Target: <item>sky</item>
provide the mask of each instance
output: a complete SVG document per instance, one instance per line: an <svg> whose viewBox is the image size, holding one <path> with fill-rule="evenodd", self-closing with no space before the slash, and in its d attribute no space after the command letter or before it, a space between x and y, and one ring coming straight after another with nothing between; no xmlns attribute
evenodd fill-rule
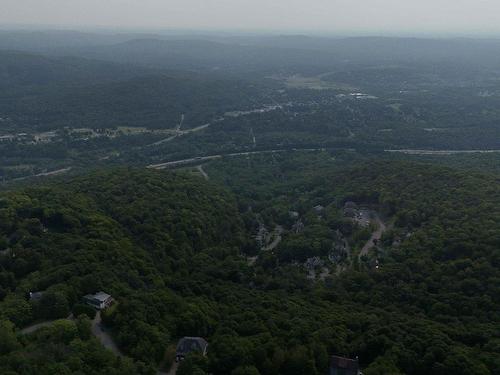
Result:
<svg viewBox="0 0 500 375"><path fill-rule="evenodd" d="M370 33L421 33L500 34L500 0L0 0L0 26L17 25L40 25L63 28L74 27L92 27L142 29L236 30L270 31L274 30L293 31Z"/></svg>

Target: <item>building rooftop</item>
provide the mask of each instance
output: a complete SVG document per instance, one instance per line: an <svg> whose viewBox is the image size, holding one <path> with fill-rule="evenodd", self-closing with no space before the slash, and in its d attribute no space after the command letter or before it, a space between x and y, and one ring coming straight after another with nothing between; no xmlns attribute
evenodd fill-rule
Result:
<svg viewBox="0 0 500 375"><path fill-rule="evenodd" d="M31 292L29 293L30 299L31 300L38 300L42 298L44 293L44 292L39 291L41 292Z"/></svg>
<svg viewBox="0 0 500 375"><path fill-rule="evenodd" d="M337 369L350 370L349 373L351 373L358 374L359 370L359 364L357 359L351 359L334 355L334 356L331 357L330 366L333 368Z"/></svg>
<svg viewBox="0 0 500 375"><path fill-rule="evenodd" d="M204 339L200 337L183 337L179 342L177 346L177 354L185 354L197 351L204 353L209 343Z"/></svg>
<svg viewBox="0 0 500 375"><path fill-rule="evenodd" d="M344 208L345 208L348 209L346 208L356 209L358 206L355 202L351 201L347 201L346 203L345 201Z"/></svg>
<svg viewBox="0 0 500 375"><path fill-rule="evenodd" d="M97 293L92 295L93 294L86 295L85 298L91 298L101 302L105 302L112 296L102 291Z"/></svg>

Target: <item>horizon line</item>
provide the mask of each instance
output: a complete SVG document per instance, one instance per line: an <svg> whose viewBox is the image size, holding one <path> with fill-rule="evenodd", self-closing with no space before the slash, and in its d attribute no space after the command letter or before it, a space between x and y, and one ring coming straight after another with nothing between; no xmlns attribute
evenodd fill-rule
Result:
<svg viewBox="0 0 500 375"><path fill-rule="evenodd" d="M257 36L290 36L329 37L382 37L405 38L411 37L416 38L478 38L482 39L489 38L500 39L500 30L494 31L466 30L468 31L450 30L446 31L440 30L378 30L372 29L368 30L353 29L349 30L303 29L297 29L286 28L282 29L250 28L219 28L203 27L199 28L185 27L136 26L85 25L53 24L0 23L0 31L9 31L18 32L27 31L78 32L85 33L98 32L115 33L120 34L124 33L151 34L182 34L186 35L207 34L215 34Z"/></svg>

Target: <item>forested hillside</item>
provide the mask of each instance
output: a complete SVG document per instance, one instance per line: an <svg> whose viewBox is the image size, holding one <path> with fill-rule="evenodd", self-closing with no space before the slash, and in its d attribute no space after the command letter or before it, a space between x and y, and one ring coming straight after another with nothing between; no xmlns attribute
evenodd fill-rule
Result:
<svg viewBox="0 0 500 375"><path fill-rule="evenodd" d="M198 76L186 77L184 73L170 72L164 73L129 67L125 65L117 67L108 63L94 63L80 59L50 60L40 57L36 58L19 54L7 55L7 61L4 61L0 50L0 88L5 88L0 94L0 117L5 123L6 129L37 131L59 130L65 128L83 128L102 129L124 127L158 129L175 129L181 122L181 116L185 115L182 125L187 128L203 125L228 111L247 109L259 104L263 93L247 82ZM9 59L15 60L15 65L9 65Z"/></svg>
<svg viewBox="0 0 500 375"><path fill-rule="evenodd" d="M498 40L477 39L359 38L327 38L300 36L188 35L112 34L92 34L65 32L0 32L0 183L44 174L82 171L97 166L141 166L212 155L290 149L354 149L360 153L371 152L378 158L383 152L498 152L500 145L498 128L500 100Z"/></svg>
<svg viewBox="0 0 500 375"><path fill-rule="evenodd" d="M65 318L85 294L105 290L114 295L120 303L116 320L118 340L132 356L152 362L161 360L167 346L178 334L178 326L185 323L182 318L189 313L189 301L178 298L171 289L175 284L175 274L187 276L190 259L196 259L196 254L217 245L214 254L235 253L234 244L244 242L231 198L217 190L203 186L199 180L171 174L120 171L112 173L103 173L72 181L69 185L53 186L5 194L1 199L1 297L0 314L21 328L35 320ZM44 364L35 359L19 367L18 357L23 354L15 351L1 361L5 369L50 374L54 361L76 371L69 359L42 345L36 350L53 357ZM26 301L29 291L44 291L43 298L35 305ZM1 354L20 347L40 344L14 340ZM80 345L68 338L65 344ZM8 324L3 326L2 335L8 331Z"/></svg>
<svg viewBox="0 0 500 375"><path fill-rule="evenodd" d="M216 162L207 167L210 181L182 172L161 172L126 169L98 172L69 180L3 193L0 199L0 338L0 371L15 374L91 373L100 362L120 373L151 373L171 360L172 345L182 336L203 336L209 340L208 358L191 357L181 365L178 374L326 374L329 354L359 356L365 374L464 374L491 375L500 372L499 238L500 192L496 176L470 175L445 168L406 162L369 162L321 153L260 156ZM323 257L338 233L342 233L355 251L363 239L363 230L341 215L342 206L349 199L377 208L394 226L383 235L377 268L372 267L373 253L345 265L344 271L316 280L308 278L302 265L303 255ZM71 311L81 311L81 296L100 290L110 293L118 302L102 316L119 348L134 361L115 362L89 335L88 318L60 322L31 335L20 335L18 330L35 321L67 317ZM272 252L260 249L254 239L256 220L284 226L283 240ZM304 231L292 232L289 211L296 211L303 221ZM29 291L45 292L39 301L28 301ZM322 214L316 214L318 204L325 208Z"/></svg>
<svg viewBox="0 0 500 375"><path fill-rule="evenodd" d="M107 82L122 79L127 79L145 73L146 69L139 68L125 65L73 57L49 57L16 51L0 50L0 88L3 90L18 90L22 88L65 83L68 84L88 84L92 82ZM8 94L3 91L3 95Z"/></svg>

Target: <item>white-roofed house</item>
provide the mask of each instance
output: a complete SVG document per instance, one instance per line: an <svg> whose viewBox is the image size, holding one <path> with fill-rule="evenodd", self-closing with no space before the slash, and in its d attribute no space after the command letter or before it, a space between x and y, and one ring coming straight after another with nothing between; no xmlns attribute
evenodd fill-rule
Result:
<svg viewBox="0 0 500 375"><path fill-rule="evenodd" d="M114 300L111 295L110 295L102 291L97 293L84 296L83 299L85 303L99 310L102 310L110 306L114 301Z"/></svg>

